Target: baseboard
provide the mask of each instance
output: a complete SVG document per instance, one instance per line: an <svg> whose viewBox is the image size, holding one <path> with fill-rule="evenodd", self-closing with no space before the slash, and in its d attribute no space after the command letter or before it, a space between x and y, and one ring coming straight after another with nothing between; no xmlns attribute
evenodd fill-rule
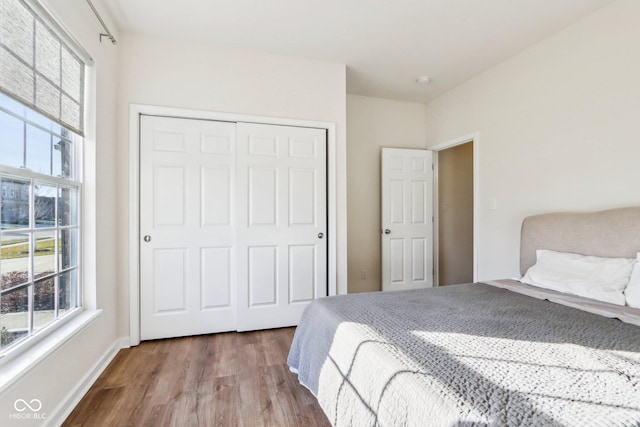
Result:
<svg viewBox="0 0 640 427"><path fill-rule="evenodd" d="M60 426L70 414L84 396L120 350L124 348L129 348L129 337L121 337L116 340L98 361L92 367L83 378L65 397L52 413L48 414L45 426Z"/></svg>
<svg viewBox="0 0 640 427"><path fill-rule="evenodd" d="M131 348L130 341L130 337L126 336L127 337L121 337L117 339L116 343L119 349Z"/></svg>

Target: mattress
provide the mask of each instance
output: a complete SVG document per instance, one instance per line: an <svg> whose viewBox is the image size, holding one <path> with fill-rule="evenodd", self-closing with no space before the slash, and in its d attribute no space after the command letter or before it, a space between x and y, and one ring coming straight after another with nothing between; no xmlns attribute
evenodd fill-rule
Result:
<svg viewBox="0 0 640 427"><path fill-rule="evenodd" d="M602 426L640 426L640 326L486 284L480 283L411 291L335 296L314 301L306 310L296 331L288 359L290 369L298 374L299 381L313 393L332 424L338 426L506 426Z"/></svg>

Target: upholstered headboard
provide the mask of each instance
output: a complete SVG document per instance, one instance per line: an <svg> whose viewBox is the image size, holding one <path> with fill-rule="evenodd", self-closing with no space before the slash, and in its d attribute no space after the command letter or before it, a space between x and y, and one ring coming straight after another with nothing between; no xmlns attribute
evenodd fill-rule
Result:
<svg viewBox="0 0 640 427"><path fill-rule="evenodd" d="M536 262L536 249L545 249L595 256L635 258L640 249L640 207L615 209L591 213L554 213L531 216L524 219L521 232L520 267L521 275Z"/></svg>

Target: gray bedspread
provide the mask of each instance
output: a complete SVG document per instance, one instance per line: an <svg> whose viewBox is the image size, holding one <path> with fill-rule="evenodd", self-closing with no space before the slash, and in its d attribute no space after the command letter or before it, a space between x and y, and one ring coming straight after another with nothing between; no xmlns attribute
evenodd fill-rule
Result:
<svg viewBox="0 0 640 427"><path fill-rule="evenodd" d="M288 359L292 371L297 372L301 383L312 391L333 425L375 426L504 426L640 426L640 327L483 284L471 284L413 291L336 296L315 301L306 310L296 331Z"/></svg>

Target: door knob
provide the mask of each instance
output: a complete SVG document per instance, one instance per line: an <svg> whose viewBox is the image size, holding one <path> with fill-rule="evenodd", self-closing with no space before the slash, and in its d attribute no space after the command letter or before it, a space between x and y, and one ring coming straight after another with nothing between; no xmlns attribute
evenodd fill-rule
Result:
<svg viewBox="0 0 640 427"><path fill-rule="evenodd" d="M318 238L321 239L324 237L324 233L320 232L319 234L318 232Z"/></svg>
<svg viewBox="0 0 640 427"><path fill-rule="evenodd" d="M389 229L385 229L384 232L384 234L390 234L391 232L391 230Z"/></svg>
<svg viewBox="0 0 640 427"><path fill-rule="evenodd" d="M151 236L149 235L145 235L143 239L146 242L150 242L151 240Z"/></svg>

